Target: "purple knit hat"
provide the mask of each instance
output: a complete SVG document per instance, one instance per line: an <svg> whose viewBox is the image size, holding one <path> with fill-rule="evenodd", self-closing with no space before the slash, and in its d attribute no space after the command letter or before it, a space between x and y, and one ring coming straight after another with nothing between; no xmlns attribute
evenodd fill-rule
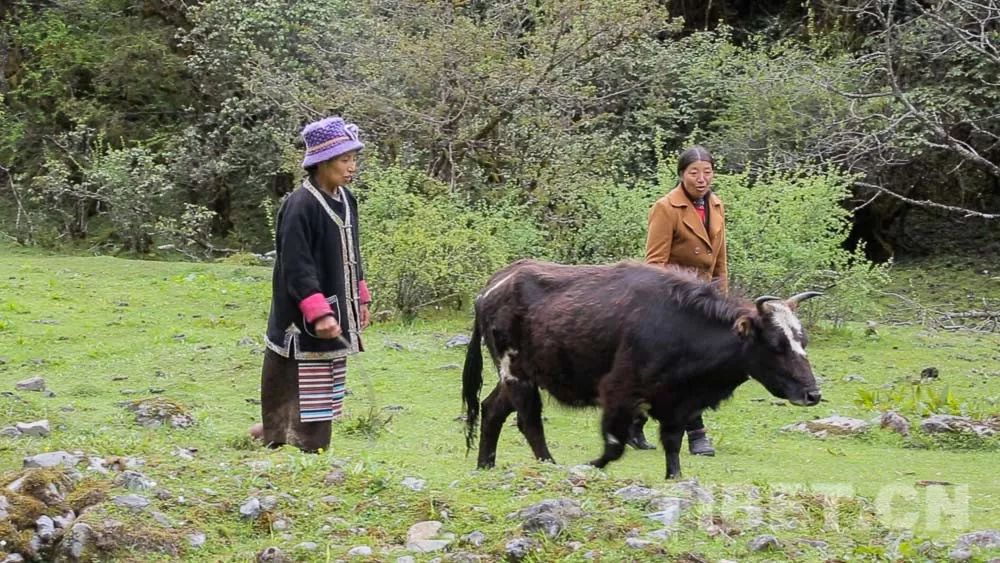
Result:
<svg viewBox="0 0 1000 563"><path fill-rule="evenodd" d="M348 124L340 117L329 117L309 124L303 129L301 135L305 142L306 149L302 167L306 168L351 151L361 150L365 145L359 141L359 128L354 124Z"/></svg>

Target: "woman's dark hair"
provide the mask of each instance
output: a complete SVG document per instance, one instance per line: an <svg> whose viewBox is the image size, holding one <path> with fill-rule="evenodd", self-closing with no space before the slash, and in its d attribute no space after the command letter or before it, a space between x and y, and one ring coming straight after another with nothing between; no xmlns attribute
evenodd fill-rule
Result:
<svg viewBox="0 0 1000 563"><path fill-rule="evenodd" d="M707 149L699 145L695 145L687 149L680 156L677 165L677 170L678 176L682 176L684 171L689 166L693 163L699 161L705 161L710 163L714 170L715 164L713 156Z"/></svg>

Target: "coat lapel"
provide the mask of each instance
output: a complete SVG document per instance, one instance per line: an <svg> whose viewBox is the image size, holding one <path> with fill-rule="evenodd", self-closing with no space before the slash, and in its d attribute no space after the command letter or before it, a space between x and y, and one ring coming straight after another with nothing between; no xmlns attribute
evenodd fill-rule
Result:
<svg viewBox="0 0 1000 563"><path fill-rule="evenodd" d="M710 208L709 213L711 213L710 227L710 237L713 250L718 250L717 245L720 243L721 233L723 229L723 221L722 201L713 192L710 196Z"/></svg>
<svg viewBox="0 0 1000 563"><path fill-rule="evenodd" d="M712 248L712 243L708 233L705 227L690 201L682 189L676 189L670 194L669 201L673 206L683 208L681 213L683 223L696 235L701 239L708 248Z"/></svg>

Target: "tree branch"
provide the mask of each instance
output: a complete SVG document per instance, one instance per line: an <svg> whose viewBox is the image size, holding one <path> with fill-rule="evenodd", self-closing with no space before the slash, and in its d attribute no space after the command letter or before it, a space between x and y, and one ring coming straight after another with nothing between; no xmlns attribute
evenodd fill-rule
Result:
<svg viewBox="0 0 1000 563"><path fill-rule="evenodd" d="M964 218L976 217L989 220L1000 218L1000 213L986 213L959 207L942 204L927 200L917 200L909 198L879 185L860 181L855 181L855 185L876 190L880 192L893 197L909 204L921 207L937 209L953 213L958 213L962 214Z"/></svg>

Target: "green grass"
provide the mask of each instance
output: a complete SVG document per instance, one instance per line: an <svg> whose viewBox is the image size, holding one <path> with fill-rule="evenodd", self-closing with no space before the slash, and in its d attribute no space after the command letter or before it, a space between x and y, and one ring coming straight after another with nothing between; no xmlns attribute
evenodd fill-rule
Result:
<svg viewBox="0 0 1000 563"><path fill-rule="evenodd" d="M182 552L192 560L248 560L270 544L291 552L300 541L316 541L320 550L295 556L320 562L341 557L354 545L373 545L376 560L395 560L411 523L436 518L458 536L479 529L489 538L481 549L465 548L498 560L507 541L520 534L519 525L505 515L543 498L576 497L589 514L556 540L544 540L534 560L580 560L589 549L605 560L656 560L685 553L744 560L819 557L814 551L750 554L744 546L754 535L767 532L788 540L806 537L830 542L829 556L876 559L889 550L893 535L906 531L945 543L966 531L1000 527L1000 452L994 439L974 442L910 440L876 429L862 437L818 439L779 430L790 423L836 414L872 420L878 413L858 398L886 386L908 391L924 367L938 367L941 379L923 386L952 394L957 410L978 416L996 414L1000 380L1000 335L963 332L932 332L919 327L880 326L878 337L866 336L863 326L815 332L809 352L827 400L811 410L780 404L753 381L738 389L734 399L705 417L719 453L714 459L682 455L683 474L718 492L740 497L753 488L802 490L794 506L801 511L818 511L811 493L829 491L860 499L843 504L837 527L813 523L795 531L782 526L789 506L756 501L768 517L765 529L744 532L730 540L710 536L693 524L644 551L624 546L625 532L655 530L641 508L623 503L610 492L631 482L663 487L663 452L628 452L623 459L591 477L585 494L573 494L564 467L537 464L515 426L504 427L495 471L474 471L475 452L466 457L459 393L464 348L445 349L446 339L468 331L470 320L462 313L410 325L380 324L365 334L368 352L350 362L348 417L336 426L331 451L309 456L288 448L275 451L256 448L244 438L245 429L257 419L262 336L268 309L270 269L248 266L130 261L103 257L58 257L0 249L0 391L13 391L15 381L43 375L55 397L29 392L0 397L0 425L48 418L54 431L49 438L0 439L0 470L18 472L23 457L44 451L75 450L99 456L135 456L146 461L140 470L172 494L152 504L176 524L167 530L146 515L132 516L111 508L102 510L137 527L169 535L199 530L209 536L205 548ZM582 463L598 454L598 412L573 410L546 402L546 430L554 457L566 467ZM139 428L121 402L155 396L167 398L189 408L198 424L185 430ZM292 523L285 532L239 519L238 507L248 496L281 495L277 513ZM864 526L859 515L887 498L893 512ZM334 462L342 463L347 477L342 485L325 487L322 480ZM402 478L424 478L428 487L417 493L401 486ZM177 447L198 449L192 462L174 455ZM726 517L737 501L716 505L714 515ZM922 480L952 482L946 487L917 487ZM143 554L134 560L177 559L168 555ZM862 375L866 382L843 382L848 374ZM319 500L328 494L339 498L330 505ZM568 546L573 540L585 544L578 552Z"/></svg>

